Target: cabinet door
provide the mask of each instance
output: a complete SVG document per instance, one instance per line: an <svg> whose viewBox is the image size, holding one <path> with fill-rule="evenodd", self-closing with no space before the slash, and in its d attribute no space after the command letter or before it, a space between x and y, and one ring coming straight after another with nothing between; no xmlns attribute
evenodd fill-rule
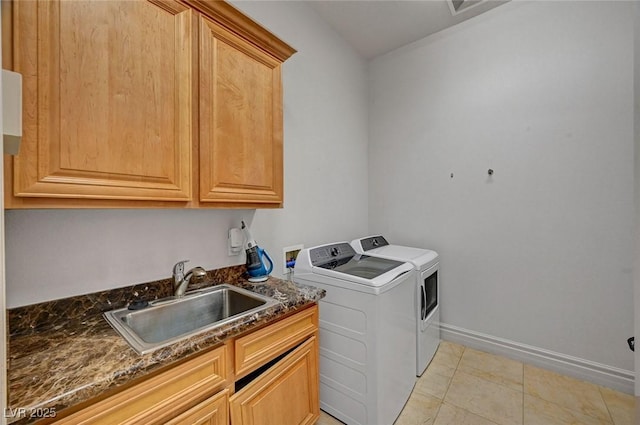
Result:
<svg viewBox="0 0 640 425"><path fill-rule="evenodd" d="M165 425L229 425L228 404L228 390L224 390L216 395L195 406L177 417L167 422Z"/></svg>
<svg viewBox="0 0 640 425"><path fill-rule="evenodd" d="M17 1L13 3L14 18L13 27L14 69L23 74L23 139L19 154L13 161L13 195L19 197L184 201L191 199L193 104L193 48L194 12L177 1L167 0L141 1L71 1L49 0L45 1Z"/></svg>
<svg viewBox="0 0 640 425"><path fill-rule="evenodd" d="M206 17L200 17L200 202L212 202L241 205L250 203L277 206L281 206L283 189L283 166L281 62Z"/></svg>
<svg viewBox="0 0 640 425"><path fill-rule="evenodd" d="M62 425L164 425L177 415L195 406L229 384L232 373L229 349L231 343L196 357L100 401L94 403L83 409L68 416L60 418L56 423ZM223 412L212 416L219 419ZM203 410L198 411L204 415Z"/></svg>
<svg viewBox="0 0 640 425"><path fill-rule="evenodd" d="M231 425L292 425L313 424L319 418L319 394L318 355L317 336L310 338L266 372L230 398Z"/></svg>

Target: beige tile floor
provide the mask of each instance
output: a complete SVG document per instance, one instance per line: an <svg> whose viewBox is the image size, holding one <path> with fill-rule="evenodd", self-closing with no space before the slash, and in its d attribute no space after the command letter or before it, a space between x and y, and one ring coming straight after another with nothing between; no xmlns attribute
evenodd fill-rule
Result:
<svg viewBox="0 0 640 425"><path fill-rule="evenodd" d="M443 341L425 373L419 378L409 400L394 425L627 425L634 425L635 400L632 396L509 359L479 351L449 342ZM341 425L339 421L322 411L317 425Z"/></svg>

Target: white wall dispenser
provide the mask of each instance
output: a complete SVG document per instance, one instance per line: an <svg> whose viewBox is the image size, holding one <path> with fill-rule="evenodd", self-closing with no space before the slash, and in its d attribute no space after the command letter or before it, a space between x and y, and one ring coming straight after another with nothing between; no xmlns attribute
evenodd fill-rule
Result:
<svg viewBox="0 0 640 425"><path fill-rule="evenodd" d="M18 155L20 143L22 136L22 74L2 69L2 108L3 130L3 150L5 154Z"/></svg>

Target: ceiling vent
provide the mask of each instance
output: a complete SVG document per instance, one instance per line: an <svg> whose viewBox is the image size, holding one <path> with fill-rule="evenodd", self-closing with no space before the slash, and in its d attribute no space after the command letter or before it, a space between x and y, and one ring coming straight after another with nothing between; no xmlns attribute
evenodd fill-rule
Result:
<svg viewBox="0 0 640 425"><path fill-rule="evenodd" d="M484 2L484 0L448 0L448 2L452 15L456 15L472 8Z"/></svg>

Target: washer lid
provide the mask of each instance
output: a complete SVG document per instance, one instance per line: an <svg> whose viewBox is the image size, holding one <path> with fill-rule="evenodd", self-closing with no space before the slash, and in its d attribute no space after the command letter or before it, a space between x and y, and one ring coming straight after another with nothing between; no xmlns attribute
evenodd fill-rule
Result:
<svg viewBox="0 0 640 425"><path fill-rule="evenodd" d="M435 251L423 249L394 245L382 246L366 252L369 254L374 255L379 255L388 258L399 260L410 261L414 262L419 261L423 263L430 262L436 259L438 255Z"/></svg>
<svg viewBox="0 0 640 425"><path fill-rule="evenodd" d="M437 252L430 250L389 244L384 237L379 235L355 240L351 243L356 252L385 258L400 261L407 261L413 263L417 268L421 268L426 265L430 265L438 261L438 256Z"/></svg>
<svg viewBox="0 0 640 425"><path fill-rule="evenodd" d="M399 261L365 255L360 255L356 254L350 258L346 258L339 260L335 260L316 266L324 269L328 269L345 274L367 279L373 279L402 265L404 263Z"/></svg>
<svg viewBox="0 0 640 425"><path fill-rule="evenodd" d="M399 276L411 270L413 266L406 262L366 255L356 254L352 247L347 243L338 243L315 248L309 250L312 269L314 273L371 286L381 286L389 283Z"/></svg>

